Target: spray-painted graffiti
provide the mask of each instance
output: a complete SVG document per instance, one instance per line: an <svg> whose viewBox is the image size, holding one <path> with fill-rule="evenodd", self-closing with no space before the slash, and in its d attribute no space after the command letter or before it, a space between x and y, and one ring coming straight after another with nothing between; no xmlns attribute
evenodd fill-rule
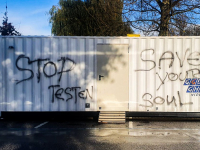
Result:
<svg viewBox="0 0 200 150"><path fill-rule="evenodd" d="M184 78L181 78L182 72L178 74L176 73L170 73L166 72L166 77L165 75L164 79L161 79L160 75L158 74L160 73L156 73L156 74L159 78L161 82L161 83L157 89L157 91L159 90L162 85L164 85L165 81L167 78L168 76L169 81L177 81L179 79L180 81L184 81L187 77L188 79L188 74L191 72L193 78L198 78L197 74L198 75L200 75L200 69L196 68L192 68L194 69L190 69L186 71L185 76Z"/></svg>
<svg viewBox="0 0 200 150"><path fill-rule="evenodd" d="M170 51L167 51L162 53L159 59L159 67L157 68L162 69L161 64L163 61L170 60L169 68L173 66L174 61L175 57L174 58L174 53ZM192 52L188 55L187 59L187 63L192 66L200 66L199 58L195 56L200 56L200 52L198 52L194 51L196 52ZM140 57L142 61L148 63L148 62L152 62L153 63L153 67L148 69L138 69L134 71L150 71L155 68L156 68L156 62L153 60L147 60L143 59L142 55L144 54L142 53L149 51L153 51L152 55L153 54L155 54L154 51L154 49L145 49L147 50L143 50L140 54ZM180 63L180 67L183 67L183 62L184 64L185 58L186 56L189 51L189 49L186 49L184 57L182 62L179 56L177 51L176 53L177 57L178 58ZM165 57L167 54L171 56L172 57ZM196 63L192 62L194 61L198 61Z"/></svg>
<svg viewBox="0 0 200 150"><path fill-rule="evenodd" d="M90 93L88 89L84 90L81 90L81 87L74 87L60 88L60 85L52 85L48 87L48 89L52 89L52 104L54 101L54 97L55 97L59 100L67 101L73 99L74 97L75 103L77 103L77 99L78 97L82 99L87 99L88 96L91 99L93 99L93 86L91 87L91 91ZM65 99L61 96L63 95L65 94L68 97Z"/></svg>
<svg viewBox="0 0 200 150"><path fill-rule="evenodd" d="M34 74L33 70L24 68L19 66L18 62L22 59L27 59L28 61L28 65L30 65L36 62L37 62L37 70L38 70L36 74L37 75L38 83L40 82L41 70L40 71L41 66L41 62L45 61L46 62L43 67L43 72L45 76L45 77L49 78L55 76L56 74L60 75L58 81L59 83L61 79L64 72L65 73L73 70L76 65L76 63L71 59L67 57L60 57L62 58L58 59L58 62L61 62L61 69L58 73L58 70L56 64L57 63L51 62L49 58L41 59L40 58L35 60L30 60L30 58L29 57L24 55L20 55L16 60L15 64L18 70L21 71L26 71L30 72L31 75L28 78L20 80L15 80L17 81L16 84L18 84L24 81L26 81L34 78ZM54 72L50 74L47 73L46 68L48 66L50 66L54 68ZM71 66L66 70L64 70L65 64L68 62L72 63L71 64Z"/></svg>
<svg viewBox="0 0 200 150"><path fill-rule="evenodd" d="M166 101L167 105L169 105L174 102L174 106L177 106L177 102L175 96L172 96L171 102L169 99L169 96L167 95L166 99L160 96L155 97L152 102L151 100L149 100L152 99L153 96L149 93L146 93L142 96L143 100L144 101L149 103L145 105L141 104L138 106L149 107L153 107L155 103L156 104L161 105L165 103ZM182 103L181 97L179 91L177 91L178 99L179 104L180 106L193 104L193 102ZM151 99L144 99L145 96L150 96L150 98Z"/></svg>
<svg viewBox="0 0 200 150"><path fill-rule="evenodd" d="M48 88L50 91L52 88L52 103L54 103L54 100L55 98L59 100L67 101L75 99L74 100L76 104L77 102L78 97L81 99L87 99L88 97L91 99L93 99L93 86L91 87L91 91L90 93L88 89L82 90L81 91L81 87L71 87L61 88L59 84L62 78L63 74L71 71L75 68L76 64L75 61L67 57L62 57L56 61L61 62L61 68L59 71L57 64L49 59L49 58L42 59L38 58L39 59L31 60L28 56L22 55L20 55L16 60L15 64L18 70L21 71L26 71L30 73L30 76L27 78L19 80L15 80L17 85L18 84L21 83L25 81L30 80L34 78L34 72L33 70L22 67L19 66L19 62L21 59L21 61L25 59L28 61L28 65L31 65L36 62L37 64L37 73L35 73L37 77L37 81L38 83L40 82L41 72L41 63L44 62L43 69L44 70L42 70L45 77L50 78L55 76L58 75L58 84L54 85L50 85ZM52 70L50 74L47 70L47 66L51 66ZM64 98L65 96L66 98L66 99Z"/></svg>
<svg viewBox="0 0 200 150"><path fill-rule="evenodd" d="M189 69L183 72L176 73L174 72L166 72L162 78L159 73L160 72L156 72L156 75L158 79L160 82L159 87L158 85L157 90L158 92L160 88L165 85L167 79L171 82L179 81L179 82L183 81L188 77L190 73L193 78L197 78L200 74L200 69L196 67L199 66L200 66L199 55L200 57L200 52L191 52L189 51L191 50L187 49L182 60L181 59L177 51L175 54L176 54L176 57L172 51L166 51L161 54L158 61L158 66L159 70L164 69L162 66L163 61L169 61L169 68L173 67L174 63L174 60L177 58L178 59L180 68L181 68L187 63L184 63L186 59L188 65L196 68ZM160 104L161 105L165 103L166 101L167 105L170 105L173 101L174 103L174 105L177 106L177 103L175 97L176 96L172 96L172 101L168 100L168 96L167 94L166 99L162 97L158 96L153 99L153 101L149 100L153 97L152 96L150 93L145 93L142 97L145 102L146 100L147 104L147 105L140 104L139 106L148 107L153 107L155 103L156 104ZM134 71L138 72L145 71L145 72L149 72L155 69L156 69L157 63L156 65L156 61L150 59L146 59L142 58L144 57L143 55L148 52L153 52L149 55L152 56L155 54L155 50L153 49L145 49L140 53L140 57L141 61L147 64L151 64L149 65L150 67L152 63L152 67L145 69L138 69ZM180 106L182 106L188 104L193 104L192 102L184 103L182 103L180 95L178 90L178 97ZM150 99L144 99L145 96L150 96Z"/></svg>

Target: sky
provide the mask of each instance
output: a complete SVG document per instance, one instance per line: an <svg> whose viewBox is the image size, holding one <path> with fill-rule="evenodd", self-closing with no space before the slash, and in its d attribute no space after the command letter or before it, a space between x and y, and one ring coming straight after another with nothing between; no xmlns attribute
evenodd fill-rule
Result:
<svg viewBox="0 0 200 150"><path fill-rule="evenodd" d="M7 1L8 13L8 22L13 24L17 31L21 33L23 35L44 35L46 36L51 35L51 26L49 23L49 17L51 17L47 14L53 5L58 5L59 0L0 0L1 3L0 8L0 25L2 25L3 17L6 10L6 3Z"/></svg>

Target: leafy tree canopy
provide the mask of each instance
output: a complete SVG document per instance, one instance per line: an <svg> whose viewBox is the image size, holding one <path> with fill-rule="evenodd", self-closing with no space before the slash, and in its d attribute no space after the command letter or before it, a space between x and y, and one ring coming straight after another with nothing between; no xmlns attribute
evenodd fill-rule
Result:
<svg viewBox="0 0 200 150"><path fill-rule="evenodd" d="M122 18L123 2L120 0L88 0L84 1L78 0L60 0L58 6L52 6L52 7L49 12L50 16L50 20L49 21L52 25L52 33L55 35L60 36L64 35L64 36L68 35L77 36L121 36L126 35L129 33L133 33L129 23L125 23Z"/></svg>

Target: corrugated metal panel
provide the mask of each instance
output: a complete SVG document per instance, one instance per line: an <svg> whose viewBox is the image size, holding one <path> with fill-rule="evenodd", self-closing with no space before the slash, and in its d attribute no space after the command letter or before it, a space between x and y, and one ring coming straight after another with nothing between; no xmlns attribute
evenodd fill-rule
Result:
<svg viewBox="0 0 200 150"><path fill-rule="evenodd" d="M0 96L1 111L93 111L96 109L95 92L95 51L95 39L91 38L51 37L9 37L5 38L0 38L1 53L0 78ZM85 103L90 103L90 108L85 108ZM13 46L15 49L9 49L8 46ZM24 79L29 79L22 82L19 82ZM62 70L67 72L60 73Z"/></svg>
<svg viewBox="0 0 200 150"><path fill-rule="evenodd" d="M200 65L199 57L200 55L200 37L158 37L158 38L150 37L151 38L146 38L130 39L130 67L131 65L130 74L130 98L129 111L151 111L174 112L200 112L200 96L193 96L189 93L186 93L188 86L184 86L184 81L180 80L184 79L188 71L188 78L194 78L193 74L196 74L195 77L198 78L200 73L198 69L200 69L199 65ZM197 60L187 60L191 58L198 58ZM196 68L193 72L188 70L194 69Z"/></svg>
<svg viewBox="0 0 200 150"><path fill-rule="evenodd" d="M185 77L187 71L190 78L193 77L192 72L188 70L196 68L199 69L199 60L187 60L187 58L199 58L200 37L142 37L138 38L126 37L28 37L0 37L0 101L0 111L97 111L96 82L97 77L96 72L96 58L97 44L129 44L129 111L152 111L175 112L200 112L200 96L192 96L186 92L188 86L183 86L184 81L180 81ZM30 78L32 74L31 70L33 71L34 77L28 80L18 83L20 80ZM27 58L22 58L17 62L18 68L16 66L16 60L24 54ZM67 72L63 72L60 82L58 81L60 77L62 69ZM85 103L90 103L90 108L85 108ZM37 59L49 59L39 63ZM182 103L193 102L189 104L180 105L180 98ZM174 59L162 59L160 58L171 58L173 55ZM198 73L198 70L193 70L194 74ZM13 46L15 49L9 49L9 46ZM171 67L169 69L170 62L173 62ZM191 65L188 63L197 64L197 66ZM173 95L176 100L172 101ZM191 52L196 52L190 56ZM54 100L52 103L53 95L54 93ZM180 60L183 67L180 66ZM64 67L62 68L62 63L64 63ZM49 87L53 85L58 87ZM156 66L154 68L154 61ZM40 71L38 74L38 67Z"/></svg>

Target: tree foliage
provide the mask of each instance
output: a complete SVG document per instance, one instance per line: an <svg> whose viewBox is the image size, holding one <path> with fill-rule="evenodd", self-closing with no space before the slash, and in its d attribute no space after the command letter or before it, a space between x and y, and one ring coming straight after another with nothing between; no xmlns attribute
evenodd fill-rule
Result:
<svg viewBox="0 0 200 150"><path fill-rule="evenodd" d="M52 7L49 12L50 16L50 20L49 21L52 25L52 33L55 35L59 36L64 35L64 36L68 35L77 36L122 36L127 34L128 33L133 33L132 29L130 28L130 24L128 23L123 22L122 18L123 2L120 0L88 0L84 1L78 0L60 0L58 6L52 6Z"/></svg>
<svg viewBox="0 0 200 150"><path fill-rule="evenodd" d="M16 30L14 26L10 23L8 23L7 11L6 10L5 15L3 18L3 22L1 27L0 25L0 32L2 36L20 36L21 34L17 31Z"/></svg>
<svg viewBox="0 0 200 150"><path fill-rule="evenodd" d="M178 33L184 32L184 28L188 26L189 25L193 25L197 24L200 18L199 19L200 9L200 0L124 0L124 9L123 13L126 20L128 22L132 25L133 28L140 30L147 34L158 32L160 36L175 35L180 34Z"/></svg>
<svg viewBox="0 0 200 150"><path fill-rule="evenodd" d="M183 33L182 31L180 35L183 36L200 36L200 26L198 25L192 25L185 27Z"/></svg>

